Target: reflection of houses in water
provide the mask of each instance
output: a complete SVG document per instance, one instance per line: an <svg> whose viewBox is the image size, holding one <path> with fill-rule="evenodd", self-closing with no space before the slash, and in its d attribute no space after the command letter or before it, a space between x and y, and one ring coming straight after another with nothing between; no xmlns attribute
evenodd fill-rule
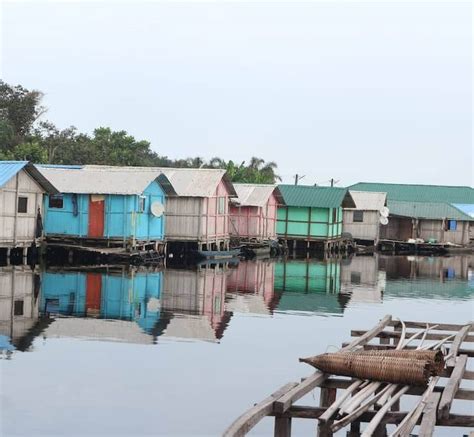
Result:
<svg viewBox="0 0 474 437"><path fill-rule="evenodd" d="M320 313L342 314L351 296L341 292L340 280L341 266L341 261L337 259L331 260L324 262L317 262L307 259L305 260L296 260L279 262L275 263L275 292L280 294L278 309L284 311L304 311Z"/></svg>
<svg viewBox="0 0 474 437"><path fill-rule="evenodd" d="M41 302L40 311L48 315L73 316L73 317L58 317L44 332L45 337L81 337L106 339L116 341L143 343L152 343L155 336L160 334L167 321L160 321L160 301L163 278L163 272L154 272L120 269L113 272L83 272L79 271L47 272L43 274Z"/></svg>
<svg viewBox="0 0 474 437"><path fill-rule="evenodd" d="M469 285L469 275L472 270L474 257L463 255L464 256L436 257L410 256L406 257L401 256L395 257L381 256L379 262L379 268L386 271L387 283L385 293L387 297L396 296L408 296L415 295L420 298L448 298L468 299L474 291L474 287Z"/></svg>
<svg viewBox="0 0 474 437"><path fill-rule="evenodd" d="M386 284L386 276L385 272L379 270L378 255L376 254L372 256L355 256L350 259L343 261L341 268L341 287L344 293L351 293L351 303L362 302L378 303L382 302L383 294Z"/></svg>
<svg viewBox="0 0 474 437"><path fill-rule="evenodd" d="M169 337L199 339L211 341L222 338L225 329L230 319L232 313L225 311L225 297L228 273L227 268L214 267L216 268L201 268L193 270L165 269L164 274L164 285L162 297L162 311L173 315L163 335Z"/></svg>
<svg viewBox="0 0 474 437"><path fill-rule="evenodd" d="M275 264L271 261L256 260L255 262L243 262L238 264L237 267L232 269L227 279L227 292L231 294L227 296L226 308L233 312L237 312L259 314L271 314L278 304L279 295L274 293Z"/></svg>
<svg viewBox="0 0 474 437"><path fill-rule="evenodd" d="M28 267L24 266L9 266L0 269L0 350L12 350L16 348L20 350L24 350L28 348L35 334L34 333L38 319L38 309L39 301L40 279L39 275Z"/></svg>

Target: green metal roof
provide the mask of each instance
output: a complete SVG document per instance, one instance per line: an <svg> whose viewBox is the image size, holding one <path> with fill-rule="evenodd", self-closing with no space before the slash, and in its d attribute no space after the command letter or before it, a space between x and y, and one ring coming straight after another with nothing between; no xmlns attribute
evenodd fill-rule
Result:
<svg viewBox="0 0 474 437"><path fill-rule="evenodd" d="M412 202L389 200L388 203L388 207L390 211L390 215L418 218L431 219L447 219L467 221L474 221L474 219L457 208L447 203L441 202Z"/></svg>
<svg viewBox="0 0 474 437"><path fill-rule="evenodd" d="M356 206L347 188L310 186L298 185L279 185L278 187L283 197L285 204L289 206L305 207L337 208L342 206L350 208Z"/></svg>
<svg viewBox="0 0 474 437"><path fill-rule="evenodd" d="M466 186L448 186L426 185L404 184L376 183L362 182L348 187L350 190L367 191L386 192L388 200L426 202L441 202L467 204L474 204L474 188Z"/></svg>

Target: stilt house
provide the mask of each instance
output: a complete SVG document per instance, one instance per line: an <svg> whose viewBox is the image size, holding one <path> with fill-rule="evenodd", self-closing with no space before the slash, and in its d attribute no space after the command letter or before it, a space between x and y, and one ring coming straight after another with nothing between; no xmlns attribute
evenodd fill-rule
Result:
<svg viewBox="0 0 474 437"><path fill-rule="evenodd" d="M355 241L365 244L377 244L380 234L382 211L387 204L386 193L374 192L364 192L351 190L350 193L355 203L355 208L344 208L343 219L343 232L351 234Z"/></svg>
<svg viewBox="0 0 474 437"><path fill-rule="evenodd" d="M231 199L230 210L230 233L232 237L237 238L241 241L248 241L250 240L260 242L276 239L277 207L285 204L278 187L273 185L233 183L237 194L236 198Z"/></svg>
<svg viewBox="0 0 474 437"><path fill-rule="evenodd" d="M343 208L354 208L355 204L348 190L344 188L290 185L278 185L285 205L278 207L277 234L279 238L287 242L293 241L295 248L298 242L304 242L308 248L312 242L320 242L326 245L341 240L342 234Z"/></svg>
<svg viewBox="0 0 474 437"><path fill-rule="evenodd" d="M98 246L102 245L124 247L128 249L142 248L158 248L163 246L165 238L165 226L166 196L176 194L167 177L159 171L135 171L131 168L102 166L82 166L72 167L38 166L41 173L57 187L60 194L46 196L45 204L44 225L46 238L50 241Z"/></svg>
<svg viewBox="0 0 474 437"><path fill-rule="evenodd" d="M55 187L33 165L26 161L0 161L0 248L12 249L30 247L36 239L42 236L43 193L57 193Z"/></svg>
<svg viewBox="0 0 474 437"><path fill-rule="evenodd" d="M161 168L160 170L169 180L177 195L168 199L166 211L166 239L176 246L181 244L188 246L192 250L228 250L230 241L229 222L229 200L238 196L225 170L215 169Z"/></svg>
<svg viewBox="0 0 474 437"><path fill-rule="evenodd" d="M454 205L459 204L468 211L470 205L474 205L474 189L470 187L456 186L443 186L404 184L372 183L362 182L349 187L349 190L387 192L387 205L390 211L388 225L381 227L380 239L404 241L418 238L427 242L450 243L465 245L469 243L474 218Z"/></svg>

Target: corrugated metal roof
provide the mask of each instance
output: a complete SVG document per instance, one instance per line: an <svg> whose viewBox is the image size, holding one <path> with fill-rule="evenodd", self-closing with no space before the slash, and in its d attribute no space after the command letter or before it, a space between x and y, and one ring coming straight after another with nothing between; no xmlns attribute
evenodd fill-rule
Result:
<svg viewBox="0 0 474 437"><path fill-rule="evenodd" d="M159 172L164 174L169 180L178 196L189 197L211 197L222 180L227 187L231 197L236 197L237 195L233 186L225 170L221 169L176 168L162 167L124 167L87 165L83 167L89 169L98 168L116 171L116 170L134 172Z"/></svg>
<svg viewBox="0 0 474 437"><path fill-rule="evenodd" d="M214 194L221 180L227 187L231 197L236 197L237 194L233 185L227 175L225 170L221 169L202 169L180 168L159 168L170 180L179 196L190 197L209 197Z"/></svg>
<svg viewBox="0 0 474 437"><path fill-rule="evenodd" d="M474 204L453 204L454 207L460 210L464 213L468 215L473 218L474 218Z"/></svg>
<svg viewBox="0 0 474 437"><path fill-rule="evenodd" d="M473 221L474 219L460 210L450 204L442 202L409 202L388 200L388 207L390 211L390 215L418 218L431 219L448 219L468 221Z"/></svg>
<svg viewBox="0 0 474 437"><path fill-rule="evenodd" d="M12 178L19 172L24 169L46 192L51 193L56 193L57 191L53 184L48 180L39 172L35 166L27 161L0 161L0 188L2 187Z"/></svg>
<svg viewBox="0 0 474 437"><path fill-rule="evenodd" d="M262 184L255 184L233 183L238 197L233 202L241 206L250 206L263 207L268 201L274 191L278 202L282 204L283 200L278 188L276 185Z"/></svg>
<svg viewBox="0 0 474 437"><path fill-rule="evenodd" d="M379 211L382 207L386 205L386 193L379 192L375 192L357 191L350 190L350 193L356 205L356 209L369 211L372 210Z"/></svg>
<svg viewBox="0 0 474 437"><path fill-rule="evenodd" d="M474 188L466 186L444 186L428 185L406 184L374 183L363 182L347 187L351 190L362 191L367 191L386 192L389 200L424 202L441 202L467 204L474 203Z"/></svg>
<svg viewBox="0 0 474 437"><path fill-rule="evenodd" d="M289 206L308 207L336 208L342 206L349 208L355 207L355 204L347 188L310 186L300 185L279 185L278 187L283 197L285 204Z"/></svg>
<svg viewBox="0 0 474 437"><path fill-rule="evenodd" d="M25 167L28 161L0 161L0 187L2 187L12 178L20 171Z"/></svg>
<svg viewBox="0 0 474 437"><path fill-rule="evenodd" d="M131 195L141 194L154 180L158 179L167 193L168 194L176 194L172 189L172 185L160 170L148 171L133 171L128 167L89 166L77 167L78 166L65 167L37 166L40 172L62 193L93 194L108 194Z"/></svg>

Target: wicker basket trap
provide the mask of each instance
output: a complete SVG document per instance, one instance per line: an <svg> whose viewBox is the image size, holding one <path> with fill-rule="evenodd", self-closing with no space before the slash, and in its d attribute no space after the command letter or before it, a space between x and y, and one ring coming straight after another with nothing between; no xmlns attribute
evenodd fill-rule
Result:
<svg viewBox="0 0 474 437"><path fill-rule="evenodd" d="M392 356L388 356L380 354L374 355L353 352L351 353L330 353L308 358L301 358L300 361L311 365L326 373L352 377L398 384L427 386L430 376L436 373L436 367L431 360Z"/></svg>

